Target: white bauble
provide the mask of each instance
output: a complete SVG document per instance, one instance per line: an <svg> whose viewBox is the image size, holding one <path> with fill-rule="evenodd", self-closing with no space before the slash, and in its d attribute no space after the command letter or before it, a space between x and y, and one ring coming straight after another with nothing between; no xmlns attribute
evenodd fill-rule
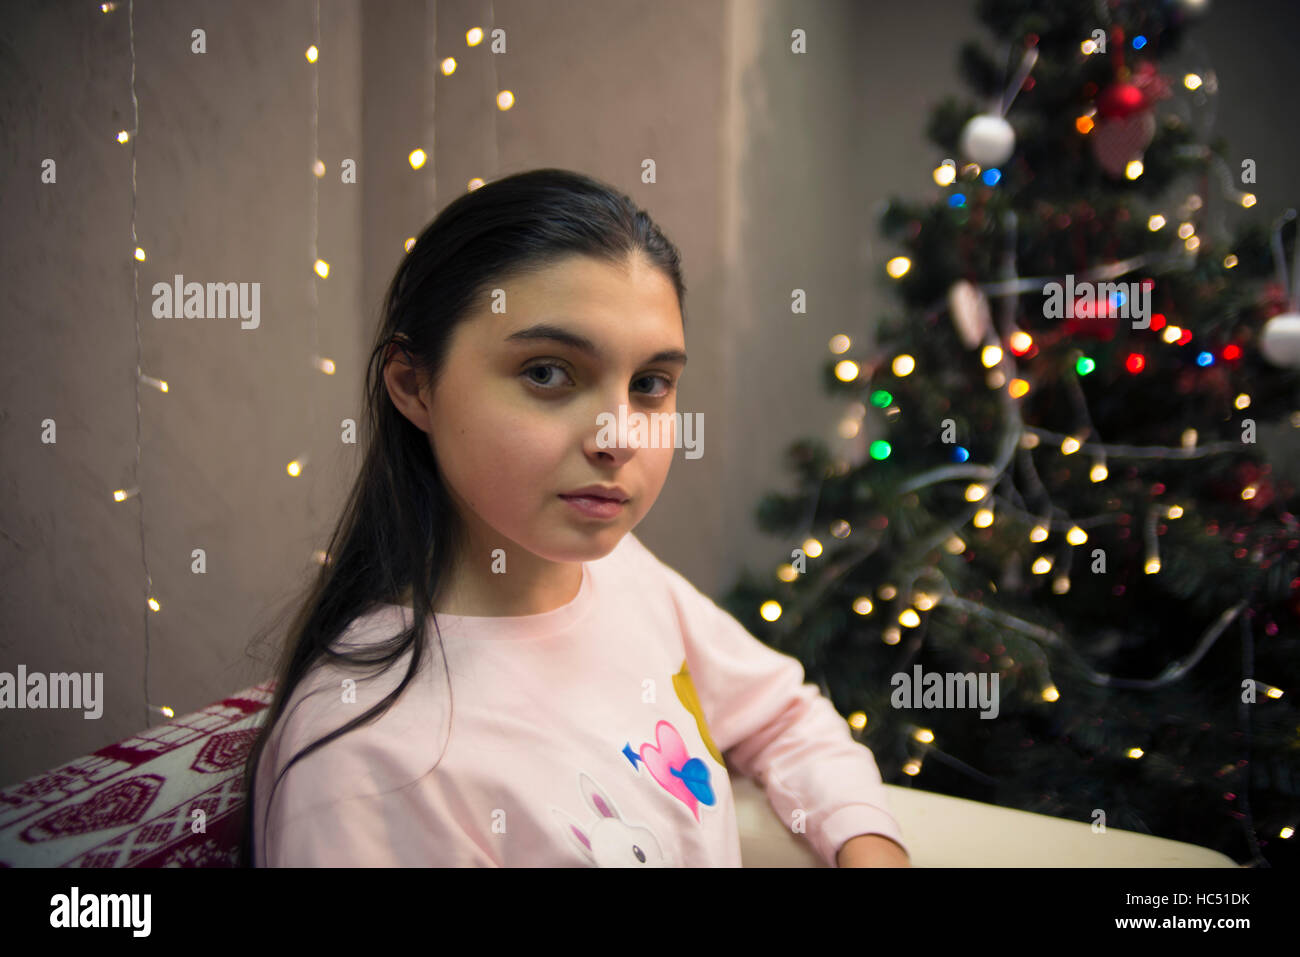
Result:
<svg viewBox="0 0 1300 957"><path fill-rule="evenodd" d="M992 326L990 309L987 299L982 291L967 280L958 280L951 288L949 294L949 307L953 322L966 349L973 349L981 343Z"/></svg>
<svg viewBox="0 0 1300 957"><path fill-rule="evenodd" d="M992 114L980 114L971 118L963 129L959 143L962 153L969 159L982 167L998 167L1011 157L1015 147L1015 134L1013 128L1003 117Z"/></svg>
<svg viewBox="0 0 1300 957"><path fill-rule="evenodd" d="M1263 329L1259 341L1260 352L1271 364L1285 368L1300 368L1300 313L1283 313L1275 316L1268 320Z"/></svg>

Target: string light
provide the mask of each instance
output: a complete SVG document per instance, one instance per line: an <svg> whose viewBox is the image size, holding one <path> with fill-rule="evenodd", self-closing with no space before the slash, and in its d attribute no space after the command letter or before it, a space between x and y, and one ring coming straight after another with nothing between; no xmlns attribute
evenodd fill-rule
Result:
<svg viewBox="0 0 1300 957"><path fill-rule="evenodd" d="M886 271L894 279L900 278L907 273L911 265L910 259L904 256L899 256L891 259L886 263Z"/></svg>

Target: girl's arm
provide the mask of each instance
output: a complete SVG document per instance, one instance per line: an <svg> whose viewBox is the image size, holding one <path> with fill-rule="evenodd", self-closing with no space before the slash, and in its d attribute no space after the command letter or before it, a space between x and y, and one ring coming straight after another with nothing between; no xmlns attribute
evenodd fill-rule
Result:
<svg viewBox="0 0 1300 957"><path fill-rule="evenodd" d="M850 839L838 851L836 861L838 867L911 867L910 859L906 852L895 842L884 836L875 834L863 834Z"/></svg>

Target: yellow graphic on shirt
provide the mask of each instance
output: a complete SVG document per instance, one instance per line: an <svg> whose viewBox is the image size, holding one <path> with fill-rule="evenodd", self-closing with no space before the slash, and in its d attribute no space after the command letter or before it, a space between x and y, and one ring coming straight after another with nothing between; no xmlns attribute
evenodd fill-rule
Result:
<svg viewBox="0 0 1300 957"><path fill-rule="evenodd" d="M695 719L699 733L708 752L721 766L726 767L726 763L709 732L699 699L689 672L687 661L684 659L680 671L672 677L673 687L680 701L685 708Z"/></svg>

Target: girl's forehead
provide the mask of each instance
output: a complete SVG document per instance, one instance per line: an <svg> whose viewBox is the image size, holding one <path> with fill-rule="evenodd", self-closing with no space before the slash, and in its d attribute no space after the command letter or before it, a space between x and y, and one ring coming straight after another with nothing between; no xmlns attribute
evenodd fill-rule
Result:
<svg viewBox="0 0 1300 957"><path fill-rule="evenodd" d="M519 327L519 323L509 323L496 331L504 348L529 349L543 345L567 349L600 360L611 359L615 353L637 352L634 361L662 362L687 362L679 325L665 327L653 321L640 323L622 316L616 321L592 321L573 318L542 319Z"/></svg>

